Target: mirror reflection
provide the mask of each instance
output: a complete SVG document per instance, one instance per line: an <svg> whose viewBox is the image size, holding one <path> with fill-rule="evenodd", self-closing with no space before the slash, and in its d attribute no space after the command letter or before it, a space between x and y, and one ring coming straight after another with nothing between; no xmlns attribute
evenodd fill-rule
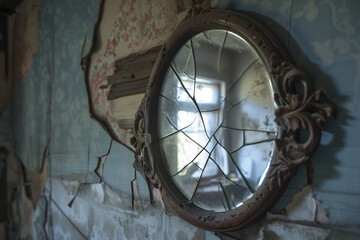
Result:
<svg viewBox="0 0 360 240"><path fill-rule="evenodd" d="M273 94L270 77L260 57L246 41L239 36L231 32L223 30L209 30L198 34L186 42L179 50L168 68L160 94L158 120L158 133L162 158L165 163L168 173L173 181L188 201L202 208L210 211L221 212L237 208L250 198L262 183L268 171L275 147L278 129L274 121L274 114L276 107L273 98Z"/></svg>

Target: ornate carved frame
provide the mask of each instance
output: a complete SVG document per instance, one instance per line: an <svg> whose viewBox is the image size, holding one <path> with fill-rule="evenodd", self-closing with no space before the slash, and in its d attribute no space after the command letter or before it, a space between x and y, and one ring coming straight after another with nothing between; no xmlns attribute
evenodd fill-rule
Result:
<svg viewBox="0 0 360 240"><path fill-rule="evenodd" d="M313 91L309 77L293 65L288 55L277 38L265 27L255 19L243 13L221 10L204 10L194 7L180 24L164 45L159 55L151 76L146 95L136 116L134 129L135 135L132 142L136 149L136 153L134 166L154 187L159 189L164 199L179 216L198 227L214 231L229 231L241 228L253 223L265 214L268 209L275 203L285 189L289 179L296 173L297 166L306 163L318 146L325 118L335 115L335 107L327 101L321 90ZM233 210L225 212L210 212L200 208L189 202L179 191L168 175L161 158L157 139L157 121L159 92L160 92L166 71L175 54L188 39L200 32L211 29L222 29L229 30L243 37L257 52L262 59L270 74L274 93L274 98L278 107L275 114L280 133L280 139L276 140L276 152L265 180L252 197L241 206ZM298 140L298 133L304 129L309 133L305 142Z"/></svg>

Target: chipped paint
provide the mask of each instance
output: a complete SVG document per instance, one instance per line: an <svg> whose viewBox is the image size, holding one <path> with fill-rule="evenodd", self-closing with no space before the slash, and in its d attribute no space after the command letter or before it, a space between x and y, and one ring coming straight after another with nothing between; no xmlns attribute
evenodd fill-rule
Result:
<svg viewBox="0 0 360 240"><path fill-rule="evenodd" d="M267 219L270 220L277 219L299 221L304 221L322 224L329 224L329 219L327 218L327 214L326 209L319 208L319 202L315 198L313 194L311 186L307 185L298 192L293 198L292 202L288 204L285 208L285 214L275 214L267 213Z"/></svg>
<svg viewBox="0 0 360 240"><path fill-rule="evenodd" d="M109 87L106 83L107 77L113 75L115 68L115 61L132 53L140 52L163 44L181 19L178 15L183 17L183 14L178 14L178 4L185 5L174 0L168 1L127 0L121 2L113 0L105 1L101 19L98 26L98 35L94 39L98 41L93 43L97 46L96 51L91 52L91 57L89 65L89 70L86 77L88 82L89 87L90 103L93 107L93 114L105 124L110 126L112 134L122 143L131 148L130 139L132 136L131 132L121 128L117 123L123 119L116 118L116 114L112 112L111 106L107 98Z"/></svg>
<svg viewBox="0 0 360 240"><path fill-rule="evenodd" d="M174 215L170 215L161 207L155 207L145 200L141 200L146 203L144 208L137 208L135 212L132 209L131 196L123 192L116 193L103 183L99 183L84 185L80 188L77 199L71 208L66 206L69 201L74 195L76 190L80 185L84 175L71 175L52 179L53 195L56 203L63 213L56 209L53 211L54 217L58 223L54 228L57 237L67 239L69 230L65 216L85 235L87 239L187 239L193 239L198 235L202 240L207 233L191 225ZM72 237L80 236L79 233L71 226Z"/></svg>
<svg viewBox="0 0 360 240"><path fill-rule="evenodd" d="M332 231L329 220L327 216L327 210L320 207L319 202L314 196L311 185L307 185L301 189L298 193L294 195L293 200L283 209L282 214L273 214L268 212L265 219L248 228L234 232L224 234L225 238L230 236L241 239L265 239L293 239L297 240L310 239L327 239L331 232Z"/></svg>

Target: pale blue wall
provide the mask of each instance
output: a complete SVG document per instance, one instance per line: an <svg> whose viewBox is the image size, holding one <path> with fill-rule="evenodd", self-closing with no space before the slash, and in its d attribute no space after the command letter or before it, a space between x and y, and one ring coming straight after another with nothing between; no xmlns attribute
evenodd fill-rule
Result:
<svg viewBox="0 0 360 240"><path fill-rule="evenodd" d="M35 57L29 73L20 83L16 85L13 98L0 118L0 138L2 145L11 146L27 168L34 170L40 170L43 153L49 142L50 156L48 175L54 176L77 173L93 172L97 164L97 157L101 156L108 151L111 139L98 122L90 118L88 102L83 73L80 64L81 57L86 55L90 46L94 24L97 18L100 0L82 1L67 1L43 0L40 8L39 27L39 49ZM134 158L132 152L118 143L114 142L104 170L104 180L115 189L131 193L130 182L134 176L134 171L132 165ZM86 38L85 49L81 51Z"/></svg>
<svg viewBox="0 0 360 240"><path fill-rule="evenodd" d="M322 206L329 209L329 217L332 223L342 225L353 225L344 228L353 228L359 230L360 222L360 141L360 14L360 0L286 0L282 1L258 0L243 0L239 1L219 0L216 7L247 11L261 19L265 24L277 34L290 53L295 63L302 69L310 75L316 88L323 89L327 94L329 99L338 106L338 115L336 120L331 120L326 123L326 131L323 135L321 145L313 156L314 174L314 191ZM297 175L291 182L280 202L274 210L279 209L298 190L300 186L306 183L306 167L301 167Z"/></svg>

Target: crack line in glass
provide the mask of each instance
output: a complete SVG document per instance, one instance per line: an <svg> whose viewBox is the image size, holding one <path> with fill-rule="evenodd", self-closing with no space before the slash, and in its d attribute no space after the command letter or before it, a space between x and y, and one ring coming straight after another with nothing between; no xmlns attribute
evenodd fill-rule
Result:
<svg viewBox="0 0 360 240"><path fill-rule="evenodd" d="M231 206L226 193L225 190L225 189L222 184L220 180L219 182L220 186L224 195L227 205L228 210L231 210Z"/></svg>
<svg viewBox="0 0 360 240"><path fill-rule="evenodd" d="M203 110L200 112L207 113L205 112L210 112L219 111L220 109L221 108L218 108L214 109Z"/></svg>
<svg viewBox="0 0 360 240"><path fill-rule="evenodd" d="M258 57L245 69L239 76L231 85L225 95L226 97L228 94L237 83L241 80L244 75L255 63L255 62L259 61L257 60L261 58L259 57ZM228 101L230 102L229 99Z"/></svg>
<svg viewBox="0 0 360 240"><path fill-rule="evenodd" d="M225 202L224 203L223 199L221 199L221 202L224 209L227 209ZM218 185L218 191L220 192L219 188L220 188Z"/></svg>
<svg viewBox="0 0 360 240"><path fill-rule="evenodd" d="M172 83L171 85L175 87L175 88L182 89L184 88L182 86L178 86ZM192 90L191 87L190 90Z"/></svg>
<svg viewBox="0 0 360 240"><path fill-rule="evenodd" d="M226 148L220 143L216 137L217 136L214 136L215 140L217 143L218 144L227 152L231 160L237 169L244 181L246 185L253 194L255 191L254 189L248 181L247 179L240 169L240 168L235 161L232 156Z"/></svg>
<svg viewBox="0 0 360 240"><path fill-rule="evenodd" d="M189 75L187 74L189 73L183 72L187 77L193 80L194 80L194 77L192 77Z"/></svg>
<svg viewBox="0 0 360 240"><path fill-rule="evenodd" d="M206 161L204 167L204 171L203 169L199 178L199 181L198 181L194 191L191 198L190 199L189 203L191 203L196 192L201 181L202 176L204 172L208 162L210 158L212 153L216 147L218 145L216 144L215 144L210 153L209 154L209 155Z"/></svg>
<svg viewBox="0 0 360 240"><path fill-rule="evenodd" d="M194 162L193 163L194 165L201 170L204 170Z"/></svg>
<svg viewBox="0 0 360 240"><path fill-rule="evenodd" d="M178 73L180 73L180 71L178 69L177 65L175 61L175 58L172 62L173 66Z"/></svg>
<svg viewBox="0 0 360 240"><path fill-rule="evenodd" d="M183 132L183 130L191 126L195 121L197 117L194 118L193 122L186 126L180 129L177 129L178 128L174 126L171 121L169 117L165 112L164 114L166 115L167 119L171 125L172 125L174 129L176 129L176 131L165 136L161 138L159 138L159 140L163 140L164 139L180 132Z"/></svg>
<svg viewBox="0 0 360 240"><path fill-rule="evenodd" d="M233 130L242 131L246 132L247 131L253 131L267 133L271 133L275 134L277 132L275 131L270 131L259 129L247 129L237 128L225 126L219 126L222 128Z"/></svg>
<svg viewBox="0 0 360 240"><path fill-rule="evenodd" d="M211 40L207 35L205 30L204 32L202 32L205 37L207 40L211 41Z"/></svg>
<svg viewBox="0 0 360 240"><path fill-rule="evenodd" d="M268 133L268 137L271 134L276 134L276 131L269 131L261 129L246 129L223 126L225 120L233 109L247 100L249 96L246 96L237 103L233 104L228 96L236 85L241 81L247 72L260 58L259 56L249 64L234 80L226 92L223 101L222 99L218 108L200 111L200 106L196 100L197 74L197 70L195 52L192 38L184 44L189 49L191 49L191 53L194 65L194 77L189 76L189 74L184 71L180 73L178 68L174 59L169 66L177 78L181 86L173 84L176 88L184 90L195 106L201 119L201 123L204 130L197 133L204 132L208 140L204 147L183 131L192 125L198 118L196 116L192 123L180 129L179 130L172 121L167 113L165 113L167 119L170 125L177 131L159 139L161 140L180 132L194 143L202 149L196 154L194 158L178 171L170 177L174 177L181 172L191 164L193 164L202 171L198 180L191 176L191 177L197 181L195 188L189 201L191 203L198 189L204 173L210 159L215 164L224 177L232 183L242 188L248 188L252 194L255 190L242 172L238 164L233 158L232 154L246 146L269 142L276 140L278 138L272 138L249 143L246 143L246 132ZM226 152L245 183L246 187L238 184L229 178L222 170L218 163L213 159L212 154L218 144L225 152ZM231 152L221 144L215 135L220 128L232 130L241 131L243 140L241 146ZM209 112L219 111L225 102L228 102L230 106L222 116L222 120L210 137L206 126L205 121L202 113ZM226 43L228 31L226 31L219 55L217 64L219 70L221 67L222 57ZM204 150L208 155L203 168L200 167L195 161L197 158ZM194 80L193 89L190 88L186 88L184 82L180 79L180 74L185 74L188 78ZM231 205L224 187L220 180L219 183L225 198L227 206L226 208L224 202L223 203L225 208L231 209ZM214 138L215 143L210 152L205 148L211 143ZM178 103L178 101L169 99L161 94L160 95L169 101ZM187 60L188 59L186 66L188 66L191 57L189 53ZM211 39L203 32L204 35L207 40L211 41ZM189 91L194 92L192 97ZM187 45L190 41L191 48ZM232 202L233 206L235 207L233 200ZM184 149L184 145L180 146Z"/></svg>
<svg viewBox="0 0 360 240"><path fill-rule="evenodd" d="M171 102L177 103L177 101L169 99L169 98L161 94L158 95L160 96L167 100Z"/></svg>
<svg viewBox="0 0 360 240"><path fill-rule="evenodd" d="M206 129L204 120L202 114L201 115L202 112L195 99L195 95L192 97L183 83L180 77L172 65L169 65L169 66L172 70L176 76L182 87L185 91L186 93L193 102L195 105L200 115L201 119L204 129L204 131L208 138L209 138L209 136ZM250 69L253 64L260 58L258 57L246 68L244 72L242 72L237 80L232 85L228 90L224 99L220 104L220 107L225 100L226 100L232 105L234 105L227 111L226 115L232 108L241 103L241 102L246 99L243 99L236 104L235 105L231 103L231 102L228 98L227 100L227 96L229 92L232 88L243 76L246 71ZM196 84L196 69L195 70L195 75L194 84ZM195 57L193 55L194 61L195 61ZM179 88L181 87L177 86L175 87ZM195 62L194 63L194 67L196 68L195 66ZM194 89L194 94L195 92L195 87ZM223 121L225 118L224 116ZM221 122L220 126L222 124ZM192 45L192 40L191 43Z"/></svg>
<svg viewBox="0 0 360 240"><path fill-rule="evenodd" d="M172 177L178 174L186 168L189 164L193 163L198 156L205 150L208 154L209 153L206 149L207 145L210 143L212 138L214 137L215 140L230 156L232 158L230 154L222 145L217 139L215 135L217 132L221 127L221 125L217 127L217 128L214 132L210 137L208 141L205 146L202 146L190 137L184 132L181 130L180 130L183 134L200 147L203 149L188 163L181 169L177 172L170 177ZM238 166L234 163L236 166L242 177L244 178L244 176ZM244 133L243 135L243 142L245 142L244 136L246 135ZM248 182L247 179L242 179L246 182L244 183ZM173 124L172 126L176 129L176 128ZM170 122L169 120L170 124L172 124L171 120ZM233 158L232 161L234 162ZM253 187L249 188L252 189L252 188ZM236 129L235 127L234 129ZM178 130L177 132L179 132ZM205 166L204 167L205 169Z"/></svg>
<svg viewBox="0 0 360 240"><path fill-rule="evenodd" d="M195 102L197 100L195 100L196 84L197 71L196 64L194 50L193 45L192 38L190 39L192 54L194 65L194 81L193 96ZM204 127L205 129L205 126Z"/></svg>
<svg viewBox="0 0 360 240"><path fill-rule="evenodd" d="M178 74L174 69L172 66L173 65L169 65L172 70L175 74L178 79L178 80L191 100L192 100L196 107L200 115L204 130L204 131L208 138L209 138L209 136L206 129L205 124L203 117L201 113L201 111L195 99L196 98L191 97L190 93L188 91L181 80Z"/></svg>
<svg viewBox="0 0 360 240"><path fill-rule="evenodd" d="M197 145L202 148L206 148L202 146L198 143L198 142L194 140L183 131L183 130L192 125L195 121L196 117L193 122L193 123L192 123L188 126L184 128L177 130L177 134L179 132L183 133L183 134ZM175 125L171 122L168 116L167 117L169 122L172 126L173 127L176 129L177 129ZM204 150L209 153L206 149ZM209 141L210 143L211 138Z"/></svg>
<svg viewBox="0 0 360 240"><path fill-rule="evenodd" d="M221 61L224 48L228 33L228 31L225 32L224 40L222 44L221 50L219 54L218 61L218 70L222 69L221 68Z"/></svg>
<svg viewBox="0 0 360 240"><path fill-rule="evenodd" d="M181 72L179 71L177 65L175 61L175 58L172 62L176 71L179 73ZM189 78L193 80L194 80L194 77L192 77L189 75L187 75L189 74L185 72L185 71L182 72ZM188 63L187 61L186 66ZM177 87L179 88L178 85Z"/></svg>
<svg viewBox="0 0 360 240"><path fill-rule="evenodd" d="M234 184L240 187L244 187L240 185L232 180L228 177L226 175L222 170L218 164L214 159L210 157L210 160L214 161L213 162L218 168L225 177L226 179L230 181Z"/></svg>
<svg viewBox="0 0 360 240"><path fill-rule="evenodd" d="M182 131L187 128L193 124L195 122L196 118L195 118L193 122L189 125L181 129L180 129L173 133L160 139L160 140L170 136L179 132L181 132L188 138L193 142L203 149L188 163L181 169L177 172L170 177L173 177L181 172L188 166L195 161L195 159L205 150L211 157L211 154L206 150L206 146L210 143L212 138L214 137L214 138L217 143L215 146L218 144L227 152L230 157L230 158L239 172L248 188L252 193L255 191L248 181L231 155L233 153L237 151L243 147L246 146L263 142L267 142L275 140L276 139L269 139L261 141L254 143L245 144L241 146L241 147L234 151L230 152L219 142L215 135L220 128L222 127L221 125L223 122L218 127L209 139L206 145L202 146L193 139L186 134L186 133ZM260 130L240 129L234 128L230 128L230 129L242 131L249 131L266 132L275 133L273 132ZM171 121L168 115L166 115L167 118L170 124L176 129L177 129ZM240 102L234 105L228 110L226 114L230 111L230 109L242 102L243 100L240 101ZM210 158L218 167L221 170L220 168L214 160L210 157ZM245 143L245 134L243 134L243 143ZM226 175L221 171L228 180L232 181L226 177ZM206 166L206 165L208 161L207 161L204 166L204 170ZM198 165L197 167L201 169ZM230 127L226 127L224 128L228 128Z"/></svg>
<svg viewBox="0 0 360 240"><path fill-rule="evenodd" d="M230 153L230 154L235 153L235 152L240 150L241 149L246 146L258 144L272 141L279 139L277 138L273 139L268 139L255 142L247 143L245 143L240 147L231 152ZM245 139L245 133L244 135L244 141Z"/></svg>
<svg viewBox="0 0 360 240"><path fill-rule="evenodd" d="M172 177L176 176L178 174L183 171L186 167L195 161L195 160L204 150L209 153L206 149L205 149L207 145L211 142L211 139L209 139L209 140L205 146L205 147L202 148L199 152L200 153L197 153L195 157L181 169L177 172L170 177Z"/></svg>

